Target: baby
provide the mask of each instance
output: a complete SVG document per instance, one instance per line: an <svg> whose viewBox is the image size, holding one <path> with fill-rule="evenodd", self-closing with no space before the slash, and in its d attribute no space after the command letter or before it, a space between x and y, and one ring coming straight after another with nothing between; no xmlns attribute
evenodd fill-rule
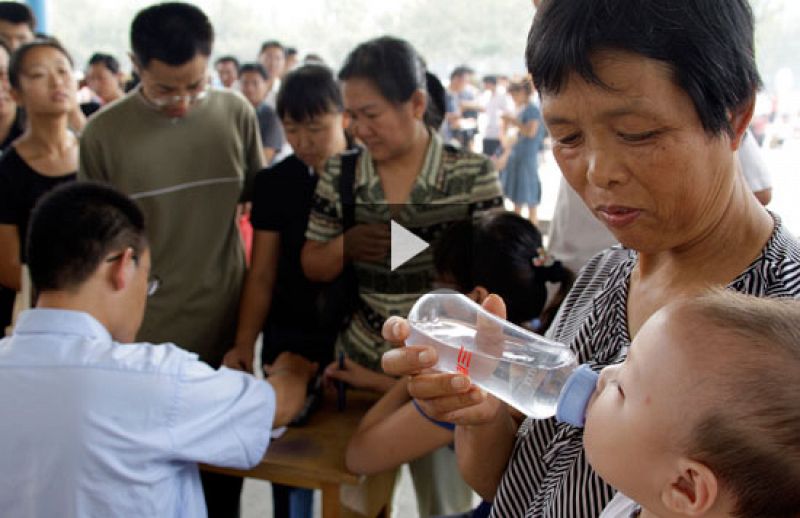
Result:
<svg viewBox="0 0 800 518"><path fill-rule="evenodd" d="M677 300L652 316L638 333L624 363L604 369L588 410L584 439L587 458L600 476L620 491L606 508L600 518L707 517L787 518L800 516L800 301L750 297L716 289L697 298Z"/></svg>

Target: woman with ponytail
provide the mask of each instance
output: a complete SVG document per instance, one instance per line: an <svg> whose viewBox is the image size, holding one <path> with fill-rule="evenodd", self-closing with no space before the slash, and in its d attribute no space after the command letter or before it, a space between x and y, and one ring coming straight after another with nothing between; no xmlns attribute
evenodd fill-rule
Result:
<svg viewBox="0 0 800 518"><path fill-rule="evenodd" d="M332 377L384 393L395 381L380 372L380 356L390 347L381 336L381 325L390 315L406 315L419 294L431 287L433 259L430 252L420 254L399 270L393 271L389 268L390 220L394 220L430 243L450 224L502 206L501 190L497 174L486 157L444 145L435 130L442 120L442 84L426 71L424 63L409 42L391 37L381 37L361 44L349 54L339 74L349 132L364 147L355 160L343 160L341 155L328 162L317 186L302 256L303 269L309 280L327 282L339 276L346 265L352 264L357 274L359 298L349 324L341 333L337 342L337 351L345 353L353 366L351 376L337 369ZM347 225L344 217L341 180L348 162L355 170L343 190L350 191L356 207L353 224Z"/></svg>
<svg viewBox="0 0 800 518"><path fill-rule="evenodd" d="M506 302L509 321L530 328L543 334L572 283L574 277L571 271L545 253L540 232L530 221L512 213L498 213L484 216L473 221L463 221L450 228L434 246L434 256L438 287L455 289L481 304L491 294L498 294ZM363 474L377 473L414 460L438 448L453 443L453 424L432 420L409 398L405 379L396 384L364 417L346 452L347 467L353 472ZM548 305L547 283L556 283L559 291ZM484 504L468 516L475 518L488 515L488 504Z"/></svg>
<svg viewBox="0 0 800 518"><path fill-rule="evenodd" d="M397 380L381 372L380 357L391 346L381 337L381 326L390 315L406 315L419 294L432 289L433 257L428 249L398 268L390 268L390 219L426 241L433 242L451 224L503 206L498 176L488 158L444 145L436 130L442 119L440 83L427 73L424 63L409 42L391 37L382 37L362 43L349 54L339 74L349 131L364 148L357 156L345 154L329 160L317 186L302 254L303 271L311 281L326 282L337 278L346 269L355 273L357 292L348 323L337 337L336 352L345 356L342 369L336 361L325 370L327 378L377 392L387 392ZM451 473L457 470L452 450L436 453L448 457L442 463L435 459L425 466L412 465L421 516L462 511L471 503L472 492L462 481L459 487L440 487L453 477L435 477L434 472Z"/></svg>

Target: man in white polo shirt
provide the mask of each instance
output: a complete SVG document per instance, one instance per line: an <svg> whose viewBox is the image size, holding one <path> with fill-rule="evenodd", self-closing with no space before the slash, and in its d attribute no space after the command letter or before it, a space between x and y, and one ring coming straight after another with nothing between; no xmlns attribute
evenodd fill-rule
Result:
<svg viewBox="0 0 800 518"><path fill-rule="evenodd" d="M205 517L206 511L197 463L239 468L250 468L261 460L269 441L271 427L287 423L303 406L307 381L316 368L301 357L289 354L279 357L270 370L269 383L244 373L223 368L215 370L198 360L196 355L171 344L132 343L143 317L147 296L158 288L159 279L150 278L150 255L141 211L126 196L101 185L74 183L50 192L35 209L29 231L28 255L31 278L38 296L37 307L22 314L12 336L0 341L0 454L4 475L0 480L0 515L12 517Z"/></svg>

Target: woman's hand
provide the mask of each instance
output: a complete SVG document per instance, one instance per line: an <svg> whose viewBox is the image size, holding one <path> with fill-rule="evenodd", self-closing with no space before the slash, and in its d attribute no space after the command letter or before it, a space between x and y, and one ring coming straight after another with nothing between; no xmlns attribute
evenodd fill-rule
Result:
<svg viewBox="0 0 800 518"><path fill-rule="evenodd" d="M384 260L388 256L390 248L390 233L389 226L384 224L360 224L352 227L345 233L344 242L345 242L344 251L346 259L357 261L370 262L379 262Z"/></svg>
<svg viewBox="0 0 800 518"><path fill-rule="evenodd" d="M238 370L253 374L254 352L254 346L246 346L238 345L231 348L225 355L223 359L223 365L231 369Z"/></svg>
<svg viewBox="0 0 800 518"><path fill-rule="evenodd" d="M324 372L324 379L326 383L332 380L342 381L354 387L373 391L383 393L387 392L396 382L394 378L371 370L355 362L349 358L345 357L344 362L344 368L340 370L338 361L334 361L327 366Z"/></svg>
<svg viewBox="0 0 800 518"><path fill-rule="evenodd" d="M385 372L391 375L410 375L408 388L409 394L414 397L425 413L434 419L452 422L461 425L480 425L493 421L501 411L507 409L506 405L470 382L469 378L461 374L443 373L429 370L438 360L436 350L429 346L412 346L400 347L409 335L410 329L406 320L398 317L392 317L385 322L383 329L383 338L399 347L385 353L382 359L382 365ZM484 301L483 306L486 310L502 318L506 317L505 305L499 297L491 295Z"/></svg>
<svg viewBox="0 0 800 518"><path fill-rule="evenodd" d="M511 114L502 114L501 117L503 121L507 124L514 126L519 126L519 122L516 116Z"/></svg>

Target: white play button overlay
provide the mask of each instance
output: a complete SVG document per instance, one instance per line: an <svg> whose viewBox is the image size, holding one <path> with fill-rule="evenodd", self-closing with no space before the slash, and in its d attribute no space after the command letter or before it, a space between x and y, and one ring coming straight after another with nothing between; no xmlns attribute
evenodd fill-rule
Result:
<svg viewBox="0 0 800 518"><path fill-rule="evenodd" d="M408 261L422 252L430 246L427 242L423 240L393 220L391 222L391 244L390 261L391 271L394 271Z"/></svg>

